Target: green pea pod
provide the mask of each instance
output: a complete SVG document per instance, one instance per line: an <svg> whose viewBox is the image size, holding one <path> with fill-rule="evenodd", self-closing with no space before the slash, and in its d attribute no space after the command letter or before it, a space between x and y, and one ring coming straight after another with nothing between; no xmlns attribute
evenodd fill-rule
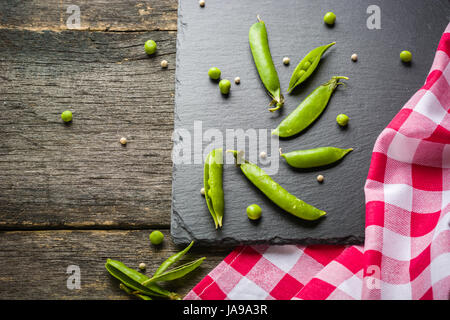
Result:
<svg viewBox="0 0 450 320"><path fill-rule="evenodd" d="M267 32L264 21L260 20L258 15L258 22L251 26L249 32L249 42L254 61L259 74L260 78L272 99L273 99L269 106L276 105L276 107L268 109L272 112L281 108L284 103L284 98L281 91L279 78L272 59L269 46Z"/></svg>
<svg viewBox="0 0 450 320"><path fill-rule="evenodd" d="M196 260L182 265L170 270L146 280L142 282L142 286L146 286L154 284L156 282L169 281L177 279L182 277L191 272L201 265L205 257Z"/></svg>
<svg viewBox="0 0 450 320"><path fill-rule="evenodd" d="M314 72L318 65L322 56L326 50L335 44L337 42L332 42L332 43L322 46L316 48L309 52L300 62L295 69L292 75L289 83L289 87L287 91L290 92L296 87L303 82Z"/></svg>
<svg viewBox="0 0 450 320"><path fill-rule="evenodd" d="M318 148L305 150L299 150L286 153L282 153L280 148L280 154L287 162L291 166L297 168L310 168L328 165L337 161L353 150L352 148L347 149L343 149L332 147L322 147Z"/></svg>
<svg viewBox="0 0 450 320"><path fill-rule="evenodd" d="M193 246L194 242L193 240L185 249L171 256L162 263L156 271L153 276L154 277L155 277L163 273L173 264L181 259L189 250L192 246Z"/></svg>
<svg viewBox="0 0 450 320"><path fill-rule="evenodd" d="M306 99L301 102L299 106L282 121L277 128L272 131L272 135L277 135L280 137L289 137L299 133L305 129L323 112L327 105L334 90L343 83L339 82L340 79L344 79L348 80L348 78L343 76L334 76L327 82L323 84L310 93Z"/></svg>
<svg viewBox="0 0 450 320"><path fill-rule="evenodd" d="M216 229L222 226L224 211L223 175L223 149L214 149L206 157L204 168L204 180L205 198L207 205L215 224Z"/></svg>
<svg viewBox="0 0 450 320"><path fill-rule="evenodd" d="M126 286L125 284L121 283L120 283L119 287L128 294L133 295L143 300L152 300L149 296L139 293L139 291L134 291Z"/></svg>
<svg viewBox="0 0 450 320"><path fill-rule="evenodd" d="M171 299L179 299L179 296L175 293L171 292L159 287L158 285L154 284L147 287L140 284L149 279L149 277L135 270L128 267L120 261L109 259L107 259L105 266L108 272L114 277L121 281L125 285L129 288L133 289L145 295L149 295L159 297L167 297Z"/></svg>
<svg viewBox="0 0 450 320"><path fill-rule="evenodd" d="M274 203L282 209L297 217L307 220L316 220L327 213L310 205L291 194L283 188L261 169L256 165L247 161L241 162L238 158L238 151L230 150L227 152L232 152L237 160L237 164L246 177Z"/></svg>

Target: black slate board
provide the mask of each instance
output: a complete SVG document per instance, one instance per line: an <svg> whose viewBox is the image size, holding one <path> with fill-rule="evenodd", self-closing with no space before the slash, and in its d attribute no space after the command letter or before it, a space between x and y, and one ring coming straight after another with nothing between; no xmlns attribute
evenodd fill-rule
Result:
<svg viewBox="0 0 450 320"><path fill-rule="evenodd" d="M370 163L372 149L378 135L416 90L421 87L430 68L439 39L449 20L449 4L447 0L437 1L375 1L381 10L381 30L369 30L366 25L368 7L374 1L243 1L235 0L219 1L207 0L205 8L200 8L197 1L179 1L176 80L174 152L178 153L179 148L192 146L191 159L203 160L205 155L194 152L194 121L201 121L201 133L214 128L225 134L227 129L272 129L314 89L334 75L344 75L350 78L345 88L341 87L336 91L323 115L303 134L292 139L279 141L280 146L286 151L324 146L352 147L356 150L337 165L315 170L303 171L293 170L280 160L278 173L270 175L289 191L309 203L328 212L326 218L313 222L304 221L284 212L273 204L243 176L239 168L231 164L224 167L224 184L226 208L223 228L216 231L200 190L203 185L203 164L173 164L172 235L176 243L187 243L193 239L202 244L298 243L307 244L315 243L344 244L363 242L365 217L364 186ZM269 101L254 65L248 43L248 29L256 20L256 15L260 15L267 25L272 56L279 75L283 92L287 89L291 73L300 59L313 48L334 41L338 42L324 56L318 69L304 86L291 95L285 94L286 102L281 112L271 113L267 110ZM212 65L222 69L222 77L232 80L238 75L241 79L241 85L232 84L230 96L225 97L220 94L217 84L208 78L207 71ZM257 203L263 208L263 218L255 224L246 217L245 209L251 203ZM331 28L324 25L322 17L328 10L337 14L337 23ZM342 129L336 125L335 116L345 112L351 119L348 128ZM413 53L413 62L409 65L402 64L398 53L405 48ZM319 184L315 179L319 173L325 175L325 183ZM291 64L285 67L281 61L284 56L291 57ZM355 52L359 55L358 63L351 62L350 57ZM185 129L192 135L191 139L179 134ZM204 149L211 143L207 140L202 143Z"/></svg>

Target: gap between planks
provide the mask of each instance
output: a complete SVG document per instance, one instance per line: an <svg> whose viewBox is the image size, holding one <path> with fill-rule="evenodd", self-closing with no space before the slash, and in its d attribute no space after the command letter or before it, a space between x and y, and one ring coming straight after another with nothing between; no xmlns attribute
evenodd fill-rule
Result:
<svg viewBox="0 0 450 320"><path fill-rule="evenodd" d="M51 31L52 32L58 32L60 33L65 31L76 32L88 32L111 33L137 33L160 32L177 32L177 29L163 29L159 28L153 29L123 29L97 28L90 28L72 29L56 27L47 27L43 28L37 27L30 27L8 26L0 25L0 30L20 31L41 32Z"/></svg>

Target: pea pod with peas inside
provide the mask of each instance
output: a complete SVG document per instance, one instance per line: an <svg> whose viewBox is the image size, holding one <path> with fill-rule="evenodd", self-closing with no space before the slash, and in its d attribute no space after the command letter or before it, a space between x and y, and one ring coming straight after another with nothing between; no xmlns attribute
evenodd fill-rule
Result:
<svg viewBox="0 0 450 320"><path fill-rule="evenodd" d="M279 124L277 128L272 131L272 135L277 135L280 137L289 137L299 133L308 127L325 109L330 99L332 94L338 85L344 84L338 80L344 79L348 80L348 78L343 76L334 76L327 82L318 87L303 100L297 108L292 112Z"/></svg>
<svg viewBox="0 0 450 320"><path fill-rule="evenodd" d="M259 167L256 165L247 161L242 161L242 156L236 150L227 150L232 153L236 159L236 163L240 168L244 175L262 192L274 203L283 210L297 217L307 220L316 220L325 215L327 213L308 204L287 191L276 182Z"/></svg>
<svg viewBox="0 0 450 320"><path fill-rule="evenodd" d="M354 149L351 148L347 149L342 149L334 147L321 147L319 148L310 149L304 150L298 150L286 153L282 153L280 148L280 154L286 161L290 166L297 168L310 168L323 166L334 163L342 158Z"/></svg>
<svg viewBox="0 0 450 320"><path fill-rule="evenodd" d="M224 211L224 203L223 180L223 149L214 149L207 155L204 166L204 179L205 199L209 210L215 224L216 229L222 226Z"/></svg>
<svg viewBox="0 0 450 320"><path fill-rule="evenodd" d="M316 48L309 52L299 63L295 69L292 75L289 83L289 87L287 91L290 92L296 87L306 80L316 69L318 65L323 54L332 46L337 42L332 42L332 43L322 46Z"/></svg>
<svg viewBox="0 0 450 320"><path fill-rule="evenodd" d="M261 80L273 100L271 101L270 106L275 105L275 107L268 109L272 112L282 107L284 103L284 98L281 92L280 81L271 56L268 40L267 32L264 21L260 20L258 15L258 22L251 26L249 32L249 42L253 58Z"/></svg>

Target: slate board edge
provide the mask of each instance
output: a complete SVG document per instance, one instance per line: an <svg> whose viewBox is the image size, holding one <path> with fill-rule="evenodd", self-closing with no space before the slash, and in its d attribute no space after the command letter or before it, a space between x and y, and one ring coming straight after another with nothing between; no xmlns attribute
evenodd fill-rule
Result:
<svg viewBox="0 0 450 320"><path fill-rule="evenodd" d="M336 245L359 245L364 243L364 236L358 236L350 235L341 237L317 239L312 237L298 238L284 238L278 235L270 239L258 240L247 240L239 241L230 237L220 238L200 238L195 236L183 221L183 219L176 209L176 201L174 183L177 171L175 164L172 164L172 191L171 214L171 225L170 230L173 240L176 245L188 245L193 239L197 246L209 246L213 245L218 246L253 245L265 244L278 245L294 244L307 245L319 244ZM178 89L179 55L178 56L179 41L184 31L184 27L182 11L182 0L178 0L178 13L177 25L176 57L175 80L174 116L174 130L176 129L177 117L178 95ZM174 134L173 141L173 149L179 141Z"/></svg>

